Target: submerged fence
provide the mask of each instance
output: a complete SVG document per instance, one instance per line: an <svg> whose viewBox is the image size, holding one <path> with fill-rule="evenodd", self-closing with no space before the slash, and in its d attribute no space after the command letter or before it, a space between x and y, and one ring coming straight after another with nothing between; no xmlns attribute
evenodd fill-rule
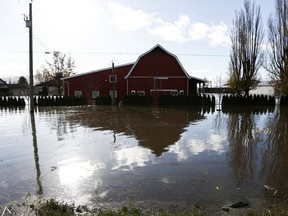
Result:
<svg viewBox="0 0 288 216"><path fill-rule="evenodd" d="M281 96L280 101L280 106L288 106L288 96Z"/></svg>
<svg viewBox="0 0 288 216"><path fill-rule="evenodd" d="M74 96L51 96L45 97L39 96L41 97L34 97L34 102L36 106L72 106L87 105L87 101L84 97Z"/></svg>
<svg viewBox="0 0 288 216"><path fill-rule="evenodd" d="M224 95L222 99L222 107L231 106L231 105L234 106L275 106L275 103L276 101L274 96L260 95L251 95L247 96L243 95Z"/></svg>
<svg viewBox="0 0 288 216"><path fill-rule="evenodd" d="M83 97L69 96L49 96L45 97L39 96L41 97L34 97L34 102L35 106L74 106L85 105L87 104L87 100ZM0 97L0 107L18 107L25 106L26 104L25 99L20 97Z"/></svg>
<svg viewBox="0 0 288 216"><path fill-rule="evenodd" d="M124 105L140 106L163 105L197 105L211 107L215 107L215 97L212 95L207 95L203 95L187 96L162 96L154 97L148 96L128 95L123 98L123 101L117 101L117 104L120 103ZM221 100L222 104L222 109L231 106L275 106L276 100L274 96L260 95L251 95L247 96L237 95L224 95ZM38 97L34 97L34 102L35 106L72 106L87 105L87 101L84 97L68 96L40 96ZM0 99L0 107L22 107L26 105L27 101L22 97L6 97L2 96ZM111 105L112 101L110 96L98 97L95 99L96 105ZM288 106L288 96L281 96L279 101L280 106Z"/></svg>
<svg viewBox="0 0 288 216"><path fill-rule="evenodd" d="M25 100L24 98L16 97L0 97L0 107L21 107L26 105Z"/></svg>
<svg viewBox="0 0 288 216"><path fill-rule="evenodd" d="M117 103L120 103L124 105L133 106L139 106L164 105L162 106L169 105L192 105L215 106L215 98L216 97L207 95L185 96L160 96L156 97L150 96L128 95L126 95L123 99L123 101L117 101ZM111 105L112 101L111 96L106 96L108 97L100 97L96 98L96 104L99 105Z"/></svg>

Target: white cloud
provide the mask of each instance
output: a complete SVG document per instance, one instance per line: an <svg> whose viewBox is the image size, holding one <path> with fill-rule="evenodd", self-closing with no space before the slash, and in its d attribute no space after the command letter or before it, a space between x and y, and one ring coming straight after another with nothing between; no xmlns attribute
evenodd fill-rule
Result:
<svg viewBox="0 0 288 216"><path fill-rule="evenodd" d="M153 23L151 23L153 19L153 14L146 13L141 10L134 10L129 7L126 7L116 3L110 2L108 4L108 8L113 14L112 23L117 26L120 30L125 31L133 31L145 28L151 25Z"/></svg>
<svg viewBox="0 0 288 216"><path fill-rule="evenodd" d="M225 23L222 22L218 25L213 25L210 29L208 37L210 40L210 44L214 46L222 45L223 46L229 46L230 42L230 39L228 35L227 37L228 27Z"/></svg>
<svg viewBox="0 0 288 216"><path fill-rule="evenodd" d="M152 23L157 26L150 28L149 32L154 35L156 35L163 38L164 40L169 41L182 43L187 41L188 39L186 35L186 29L189 25L190 19L189 21L189 17L185 16L180 16L177 21L176 21L173 23L165 22L161 19L157 19L157 22Z"/></svg>
<svg viewBox="0 0 288 216"><path fill-rule="evenodd" d="M121 30L130 32L138 30L145 30L152 35L158 36L159 37L166 41L173 42L184 43L189 41L208 40L208 43L213 46L228 46L230 41L228 34L228 26L223 22L217 24L213 24L209 25L205 23L201 22L193 23L188 15L180 15L175 21L171 22L166 21L161 17L159 15L145 12L141 10L133 10L132 8L120 5L120 4L109 2L108 4L108 8L112 13L112 24L116 26Z"/></svg>
<svg viewBox="0 0 288 216"><path fill-rule="evenodd" d="M0 50L0 70L1 78L5 78L13 76L23 76L28 75L29 70L27 60L26 53L24 53L24 56L22 53L18 53L13 55L6 52ZM16 61L17 63L17 64L15 63Z"/></svg>
<svg viewBox="0 0 288 216"><path fill-rule="evenodd" d="M204 39L208 35L210 27L207 24L203 23L194 23L196 24L192 24L190 29L188 33L189 33L189 37L193 40L197 40Z"/></svg>

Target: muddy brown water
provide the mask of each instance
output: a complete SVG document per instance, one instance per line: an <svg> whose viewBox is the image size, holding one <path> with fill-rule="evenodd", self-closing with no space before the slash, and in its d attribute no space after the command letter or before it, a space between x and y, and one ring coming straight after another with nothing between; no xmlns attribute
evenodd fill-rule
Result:
<svg viewBox="0 0 288 216"><path fill-rule="evenodd" d="M288 109L282 108L255 110L251 109L227 111L205 112L198 108L121 107L85 106L86 107L38 108L33 115L27 109L7 108L0 108L0 205L32 195L38 195L72 201L78 204L146 202L177 203L224 205L247 200L251 206L269 206L288 202Z"/></svg>

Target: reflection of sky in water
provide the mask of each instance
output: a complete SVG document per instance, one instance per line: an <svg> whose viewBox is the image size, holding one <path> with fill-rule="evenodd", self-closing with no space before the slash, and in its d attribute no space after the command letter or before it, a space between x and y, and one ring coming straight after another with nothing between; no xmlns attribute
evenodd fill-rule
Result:
<svg viewBox="0 0 288 216"><path fill-rule="evenodd" d="M152 157L151 151L147 149L136 146L132 146L134 147L128 147L117 150L114 151L114 158L116 163L114 167L112 167L112 170L119 170L117 169L129 170L133 169L135 167L142 167L146 165L146 162L150 161Z"/></svg>
<svg viewBox="0 0 288 216"><path fill-rule="evenodd" d="M221 199L215 192L215 187L226 189L225 193L232 197L234 188L246 187L251 188L257 182L258 191L252 196L259 196L262 192L259 182L265 183L266 173L259 177L257 172L261 169L260 156L251 159L249 155L259 154L259 150L255 147L255 152L249 153L254 150L238 143L231 136L229 141L227 135L235 119L237 124L241 125L233 115L219 113L209 114L202 116L193 112L164 110L157 111L158 118L154 118L155 111L146 110L139 112L132 110L119 110L112 120L108 110L71 109L50 110L35 112L35 120L40 172L35 173L35 152L32 144L32 136L29 112L25 111L18 112L0 111L0 129L4 132L0 134L0 168L2 172L0 179L0 203L18 199L28 193L36 193L40 183L43 188L43 196L57 196L82 203L86 203L92 200L150 199L188 199L193 193L196 199ZM254 123L251 130L254 146L262 146L266 143L261 141L261 137L267 137L270 133L266 123L272 119L274 115L257 115L250 119ZM256 169L248 172L243 160L252 163L257 163ZM160 138L154 139L163 127L171 134L159 133ZM241 188L238 195L244 196L248 192ZM149 143L142 139L140 146L138 138L149 139ZM161 139L165 140L164 146L159 143ZM261 148L267 152L270 148ZM248 184L247 175L251 176ZM39 176L40 182L35 181Z"/></svg>
<svg viewBox="0 0 288 216"><path fill-rule="evenodd" d="M102 163L97 163L99 164L94 164L93 165L91 161L82 162L78 162L77 158L66 160L58 162L58 170L60 183L72 187L77 187L81 184L81 180L92 176L94 172L104 168Z"/></svg>
<svg viewBox="0 0 288 216"><path fill-rule="evenodd" d="M196 124L190 124L186 129L185 127L185 132L181 134L180 140L171 147L170 152L177 154L177 160L182 161L187 159L193 155L198 155L204 152L212 154L222 154L226 152L228 143L226 139L227 139L225 134L215 130L214 124L215 118L209 118L204 122L199 122Z"/></svg>

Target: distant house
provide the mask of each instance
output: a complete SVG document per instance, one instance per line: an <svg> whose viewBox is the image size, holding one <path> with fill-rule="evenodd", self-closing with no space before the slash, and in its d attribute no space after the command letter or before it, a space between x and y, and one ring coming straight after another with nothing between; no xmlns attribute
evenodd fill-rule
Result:
<svg viewBox="0 0 288 216"><path fill-rule="evenodd" d="M234 94L235 92L232 88L228 87L224 86L226 87L205 87L202 92L203 93L222 94Z"/></svg>
<svg viewBox="0 0 288 216"><path fill-rule="evenodd" d="M0 81L0 96L27 96L29 90L28 85L22 84L8 84L4 81L1 78Z"/></svg>
<svg viewBox="0 0 288 216"><path fill-rule="evenodd" d="M251 95L266 95L271 96L275 95L274 88L272 84L268 81L260 81L260 82L254 90L250 90L249 93ZM221 87L204 88L204 92L207 93L216 93L231 94L235 94L235 92L232 88L227 85L229 84L226 84ZM242 92L243 94L245 93L243 92Z"/></svg>
<svg viewBox="0 0 288 216"><path fill-rule="evenodd" d="M249 94L257 94L262 95L260 94L267 95L273 95L275 94L273 85L268 81L261 81L258 85L256 89L250 91Z"/></svg>
<svg viewBox="0 0 288 216"><path fill-rule="evenodd" d="M8 84L9 91L8 95L11 96L27 96L29 93L29 89L27 85L25 86L22 84Z"/></svg>
<svg viewBox="0 0 288 216"><path fill-rule="evenodd" d="M148 51L138 57L137 61L133 63L117 66L116 66L114 71L115 75L113 75L112 67L107 68L68 77L62 79L64 88L64 95L73 96L85 96L88 101L93 102L97 96L113 96L113 89L115 89L114 96L120 101L126 95L145 95L149 96L164 95L184 95L188 96L198 94L201 87L206 81L202 79L190 76L184 68L178 59L177 56L169 52L158 44Z"/></svg>
<svg viewBox="0 0 288 216"><path fill-rule="evenodd" d="M58 86L56 81L54 80L48 80L50 81L43 82L38 84L34 86L34 94L42 96L53 95L58 95Z"/></svg>
<svg viewBox="0 0 288 216"><path fill-rule="evenodd" d="M4 81L1 79L0 80L0 96L4 96L8 95L9 91L8 84Z"/></svg>
<svg viewBox="0 0 288 216"><path fill-rule="evenodd" d="M25 96L29 95L29 86L26 84L8 84L4 81L1 78L0 81L0 96ZM58 91L57 82L53 80L52 80L38 84L34 86L34 94L37 95L58 95Z"/></svg>

